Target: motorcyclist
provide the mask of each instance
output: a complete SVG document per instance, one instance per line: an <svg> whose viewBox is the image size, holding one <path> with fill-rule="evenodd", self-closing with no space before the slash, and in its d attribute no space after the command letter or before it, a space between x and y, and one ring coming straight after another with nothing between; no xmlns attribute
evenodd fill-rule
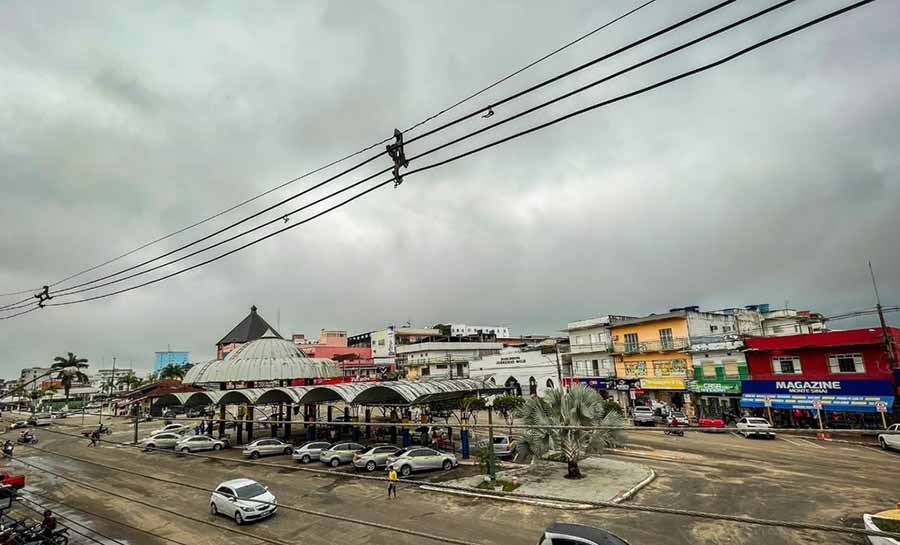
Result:
<svg viewBox="0 0 900 545"><path fill-rule="evenodd" d="M50 510L45 510L43 513L43 519L41 525L41 532L45 539L51 539L53 536L53 534L57 527L57 521Z"/></svg>
<svg viewBox="0 0 900 545"><path fill-rule="evenodd" d="M12 456L14 447L13 443L8 439L4 442L4 443L2 447L2 451L5 456L10 457Z"/></svg>

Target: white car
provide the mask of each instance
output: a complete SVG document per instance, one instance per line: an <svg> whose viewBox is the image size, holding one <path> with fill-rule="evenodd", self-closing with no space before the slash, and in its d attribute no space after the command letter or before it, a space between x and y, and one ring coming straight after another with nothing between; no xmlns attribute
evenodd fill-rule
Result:
<svg viewBox="0 0 900 545"><path fill-rule="evenodd" d="M180 435L170 432L166 432L150 436L144 439L140 442L141 446L146 450L165 449L174 448L177 443L183 439Z"/></svg>
<svg viewBox="0 0 900 545"><path fill-rule="evenodd" d="M891 448L900 450L900 424L892 424L886 431L895 432L894 434L883 433L878 435L878 441L881 447L886 450Z"/></svg>
<svg viewBox="0 0 900 545"><path fill-rule="evenodd" d="M670 420L673 418L675 419L679 426L689 426L689 420L683 412L679 411L672 411L669 415L668 419Z"/></svg>
<svg viewBox="0 0 900 545"><path fill-rule="evenodd" d="M236 479L220 483L211 495L209 508L212 515L221 514L233 518L238 525L254 520L258 520L273 515L277 509L276 499L266 486L249 479Z"/></svg>
<svg viewBox="0 0 900 545"><path fill-rule="evenodd" d="M292 445L276 438L260 439L245 446L242 452L243 456L253 459L257 459L261 456L283 454L290 455L294 452Z"/></svg>
<svg viewBox="0 0 900 545"><path fill-rule="evenodd" d="M225 443L221 440L217 440L209 436L197 435L183 438L176 443L174 447L174 451L181 453L190 453L200 451L206 451L211 450L218 451L226 447Z"/></svg>
<svg viewBox="0 0 900 545"><path fill-rule="evenodd" d="M150 434L151 437L158 434L165 433L176 433L180 434L188 430L188 426L181 424L172 423L174 424L169 424L159 429L152 431Z"/></svg>
<svg viewBox="0 0 900 545"><path fill-rule="evenodd" d="M775 434L770 423L765 418L751 417L743 417L737 422L736 426L738 430L745 438L749 438L751 436L761 436L775 439Z"/></svg>

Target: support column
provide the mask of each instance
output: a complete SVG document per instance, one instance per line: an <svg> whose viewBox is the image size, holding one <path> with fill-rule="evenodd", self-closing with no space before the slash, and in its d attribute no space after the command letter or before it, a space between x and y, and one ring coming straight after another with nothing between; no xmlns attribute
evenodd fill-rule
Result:
<svg viewBox="0 0 900 545"><path fill-rule="evenodd" d="M293 403L288 403L286 408L287 410L287 421L284 425L284 436L285 440L290 441L291 435L291 421L293 418Z"/></svg>
<svg viewBox="0 0 900 545"><path fill-rule="evenodd" d="M365 418L364 422L370 425L366 425L364 432L366 439L370 439L372 436L371 415L371 409L367 408L365 410Z"/></svg>
<svg viewBox="0 0 900 545"><path fill-rule="evenodd" d="M469 439L468 429L465 424L463 422L460 432L461 448L462 458L467 460L470 456Z"/></svg>
<svg viewBox="0 0 900 545"><path fill-rule="evenodd" d="M253 441L254 421L254 405L248 405L247 410L247 418L248 422L246 423L247 429L247 442L250 443Z"/></svg>
<svg viewBox="0 0 900 545"><path fill-rule="evenodd" d="M237 414L239 419L235 422L236 438L236 444L243 444L243 440L244 424L245 414L244 405L239 405Z"/></svg>
<svg viewBox="0 0 900 545"><path fill-rule="evenodd" d="M226 412L226 407L224 404L220 406L219 423L219 438L223 438L225 436L226 422L225 424Z"/></svg>

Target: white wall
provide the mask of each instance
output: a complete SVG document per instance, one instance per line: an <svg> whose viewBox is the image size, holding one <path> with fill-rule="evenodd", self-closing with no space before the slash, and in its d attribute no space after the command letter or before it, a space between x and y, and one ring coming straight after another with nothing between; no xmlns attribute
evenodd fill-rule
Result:
<svg viewBox="0 0 900 545"><path fill-rule="evenodd" d="M689 335L693 338L714 335L733 334L737 334L737 322L734 315L726 314L703 312L688 312L687 314Z"/></svg>
<svg viewBox="0 0 900 545"><path fill-rule="evenodd" d="M469 367L470 378L484 380L493 378L494 382L497 386L504 386L510 377L514 378L520 385L523 397L529 395L529 384L532 377L536 382L538 396L543 396L549 388L559 388L558 373L555 354L543 354L538 351L512 352L508 351L498 355L486 356L481 359L470 362ZM547 380L551 381L552 386L548 387Z"/></svg>

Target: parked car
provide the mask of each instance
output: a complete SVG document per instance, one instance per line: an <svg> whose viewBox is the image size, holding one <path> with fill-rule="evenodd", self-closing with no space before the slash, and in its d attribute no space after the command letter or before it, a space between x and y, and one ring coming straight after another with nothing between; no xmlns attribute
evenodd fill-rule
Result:
<svg viewBox="0 0 900 545"><path fill-rule="evenodd" d="M667 419L667 424L673 417L679 426L689 426L690 423L688 417L681 411L671 411Z"/></svg>
<svg viewBox="0 0 900 545"><path fill-rule="evenodd" d="M433 469L440 469L449 470L458 465L458 461L454 455L449 453L443 453L429 448L413 447L402 450L395 455L388 457L387 462L386 469L395 469L403 477L409 476L412 472Z"/></svg>
<svg viewBox="0 0 900 545"><path fill-rule="evenodd" d="M725 421L721 417L711 416L702 416L698 418L698 426L702 429L708 431L713 431L719 429L725 428Z"/></svg>
<svg viewBox="0 0 900 545"><path fill-rule="evenodd" d="M252 459L256 459L262 456L284 454L290 455L293 451L292 445L276 438L259 439L245 446L242 452L243 455Z"/></svg>
<svg viewBox="0 0 900 545"><path fill-rule="evenodd" d="M633 423L636 426L646 425L651 426L655 426L656 422L656 418L652 408L644 406L635 406L632 413Z"/></svg>
<svg viewBox="0 0 900 545"><path fill-rule="evenodd" d="M769 422L765 418L751 417L742 417L737 423L738 433L741 433L745 438L749 438L751 436L761 436L775 439L775 433L770 429L772 428Z"/></svg>
<svg viewBox="0 0 900 545"><path fill-rule="evenodd" d="M629 545L626 541L612 534L605 530L577 524L565 523L552 523L544 532L538 541L536 545Z"/></svg>
<svg viewBox="0 0 900 545"><path fill-rule="evenodd" d="M145 450L174 448L178 442L184 438L180 435L172 432L166 432L152 435L142 440L140 443Z"/></svg>
<svg viewBox="0 0 900 545"><path fill-rule="evenodd" d="M271 516L277 511L277 502L275 497L266 486L249 479L235 479L219 484L211 495L210 500L210 513L214 516L221 514L234 519L237 524L257 520Z"/></svg>
<svg viewBox="0 0 900 545"><path fill-rule="evenodd" d="M894 432L897 434L888 434L884 433L878 435L878 441L881 447L886 450L891 448L900 450L900 424L893 424L886 430Z"/></svg>
<svg viewBox="0 0 900 545"><path fill-rule="evenodd" d="M363 446L357 443L348 442L350 443L338 443L334 445L326 450L321 451L319 459L324 463L336 467L343 463L348 463L352 462L354 454L365 449Z"/></svg>
<svg viewBox="0 0 900 545"><path fill-rule="evenodd" d="M20 421L15 421L10 427L10 429L18 429L30 427L28 421L24 420L18 420Z"/></svg>
<svg viewBox="0 0 900 545"><path fill-rule="evenodd" d="M327 442L317 441L310 441L294 449L292 457L295 460L302 463L308 463L313 460L319 460L321 452L330 448L331 444Z"/></svg>
<svg viewBox="0 0 900 545"><path fill-rule="evenodd" d="M499 458L505 458L512 457L515 453L516 448L514 439L507 435L495 435L493 439L493 447L495 456ZM479 442L479 448L484 448L488 445L486 440Z"/></svg>
<svg viewBox="0 0 900 545"><path fill-rule="evenodd" d="M437 435L439 436L445 434L445 428L438 426L420 426L411 432L411 442L418 445L427 446L432 445L433 437Z"/></svg>
<svg viewBox="0 0 900 545"><path fill-rule="evenodd" d="M187 453L212 450L217 451L227 447L224 441L215 439L211 437L202 435L196 435L187 437L181 439L175 444L174 449L176 452Z"/></svg>
<svg viewBox="0 0 900 545"><path fill-rule="evenodd" d="M35 426L49 426L52 422L52 418L50 414L45 413L35 415L28 420L28 424Z"/></svg>
<svg viewBox="0 0 900 545"><path fill-rule="evenodd" d="M14 475L4 472L0 473L0 485L10 487L16 490L24 488L25 484L25 475Z"/></svg>
<svg viewBox="0 0 900 545"><path fill-rule="evenodd" d="M389 456L396 455L401 449L395 446L389 445L375 445L369 447L362 451L354 454L353 459L353 464L356 469L365 469L370 472L374 471L378 468L385 467Z"/></svg>
<svg viewBox="0 0 900 545"><path fill-rule="evenodd" d="M156 435L162 433L176 433L181 434L189 430L189 426L182 424L173 423L164 426L161 428L150 432L150 436Z"/></svg>

